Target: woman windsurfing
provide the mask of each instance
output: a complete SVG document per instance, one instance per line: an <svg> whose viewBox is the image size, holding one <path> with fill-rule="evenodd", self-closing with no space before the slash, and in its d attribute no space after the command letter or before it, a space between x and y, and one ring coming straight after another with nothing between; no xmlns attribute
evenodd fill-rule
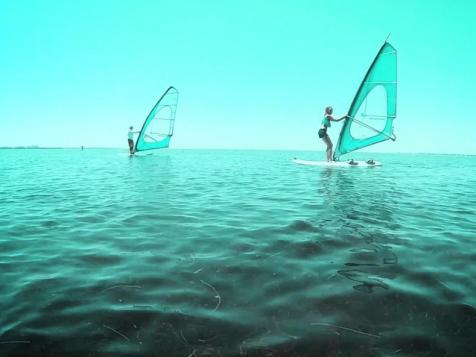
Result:
<svg viewBox="0 0 476 357"><path fill-rule="evenodd" d="M318 136L322 139L327 146L326 152L327 156L327 161L329 162L333 161L332 158L332 151L333 145L331 140L327 132L327 128L331 127L331 121L337 122L347 118L347 114L337 120L332 116L333 110L332 106L327 106L325 109L324 117L321 122L321 127L318 132Z"/></svg>

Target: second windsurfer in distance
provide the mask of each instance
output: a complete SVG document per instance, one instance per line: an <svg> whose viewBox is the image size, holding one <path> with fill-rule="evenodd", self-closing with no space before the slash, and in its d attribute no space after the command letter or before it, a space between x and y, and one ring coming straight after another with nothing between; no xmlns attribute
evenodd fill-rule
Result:
<svg viewBox="0 0 476 357"><path fill-rule="evenodd" d="M333 145L331 140L327 132L327 128L331 127L331 121L340 121L346 118L348 116L346 115L338 119L337 119L332 116L333 110L332 106L326 106L324 116L321 123L321 127L318 133L319 138L320 138L326 143L327 147L326 151L327 157L328 162L334 161L332 159L332 149Z"/></svg>
<svg viewBox="0 0 476 357"><path fill-rule="evenodd" d="M133 155L134 153L134 144L133 135L136 133L140 133L138 132L134 132L133 130L133 126L131 126L129 127L128 136L128 142L130 153L130 155Z"/></svg>

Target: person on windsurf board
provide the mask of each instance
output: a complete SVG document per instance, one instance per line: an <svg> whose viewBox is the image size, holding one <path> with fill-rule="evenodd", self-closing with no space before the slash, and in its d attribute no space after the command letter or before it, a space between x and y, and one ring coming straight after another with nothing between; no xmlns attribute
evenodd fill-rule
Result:
<svg viewBox="0 0 476 357"><path fill-rule="evenodd" d="M327 161L329 162L333 161L332 156L332 151L333 145L331 139L327 133L327 129L331 127L331 121L337 122L347 118L347 115L337 119L332 116L333 110L332 106L327 106L325 109L324 117L321 122L321 127L318 132L318 136L322 139L327 146L326 152L327 156Z"/></svg>
<svg viewBox="0 0 476 357"><path fill-rule="evenodd" d="M133 126L131 126L129 127L128 136L128 142L130 153L130 155L134 155L134 138L133 140L134 135L139 133L141 132L133 131Z"/></svg>

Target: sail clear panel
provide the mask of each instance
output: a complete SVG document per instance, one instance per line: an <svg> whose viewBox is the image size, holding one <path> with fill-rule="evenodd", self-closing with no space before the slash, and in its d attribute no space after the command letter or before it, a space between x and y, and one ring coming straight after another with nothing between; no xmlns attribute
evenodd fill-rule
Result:
<svg viewBox="0 0 476 357"><path fill-rule="evenodd" d="M340 134L333 157L336 161L343 154L387 140L395 140L395 136L393 132L393 121L396 116L397 70L397 53L394 47L390 43L385 42L372 63L357 92L347 114L348 118L346 119L342 128Z"/></svg>
<svg viewBox="0 0 476 357"><path fill-rule="evenodd" d="M174 124L178 100L178 91L173 87L169 87L155 105L152 109L145 121L136 142L135 148L135 152L147 150L166 148L169 146L171 136L173 135Z"/></svg>

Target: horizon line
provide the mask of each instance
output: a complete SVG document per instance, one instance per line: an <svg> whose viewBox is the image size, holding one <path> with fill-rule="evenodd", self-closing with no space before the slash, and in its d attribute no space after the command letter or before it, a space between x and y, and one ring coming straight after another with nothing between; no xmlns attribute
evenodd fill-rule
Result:
<svg viewBox="0 0 476 357"><path fill-rule="evenodd" d="M81 151L87 149L99 149L122 150L128 151L128 149L123 147L112 147L90 146L56 146L46 147L34 145L30 145L26 146L0 146L0 150L49 150L71 150L75 149ZM288 149L266 148L267 149L259 148L201 148L183 147L181 148L165 148L171 150L201 150L246 151L273 151L316 152L325 152L325 150L299 149ZM411 154L434 155L451 155L472 156L476 156L476 153L460 153L438 152L420 152L402 151L392 152L370 151L358 151L355 153L376 154ZM163 150L162 148L157 150Z"/></svg>

